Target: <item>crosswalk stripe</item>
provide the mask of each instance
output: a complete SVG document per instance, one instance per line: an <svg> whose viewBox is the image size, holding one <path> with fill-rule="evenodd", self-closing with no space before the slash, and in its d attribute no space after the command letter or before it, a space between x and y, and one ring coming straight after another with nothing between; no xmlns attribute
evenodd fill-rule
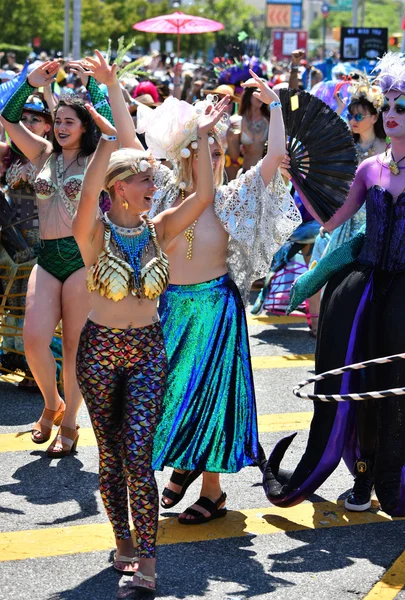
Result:
<svg viewBox="0 0 405 600"><path fill-rule="evenodd" d="M393 600L405 586L405 551L399 557L387 571L382 578L362 600Z"/></svg>
<svg viewBox="0 0 405 600"><path fill-rule="evenodd" d="M259 415L258 419L259 433L278 432L296 430L303 430L308 428L312 417L312 412L303 412L301 413L286 413ZM0 434L0 453L9 452L14 452L30 450L44 450L48 445L39 445L32 442L30 430L16 433ZM92 428L80 428L79 447L96 446L96 441Z"/></svg>
<svg viewBox="0 0 405 600"><path fill-rule="evenodd" d="M231 538L252 535L269 535L285 532L351 526L387 522L393 520L381 511L352 513L345 512L343 501L333 502L306 503L286 509L270 506L245 510L230 511L226 517L206 524L189 527L181 526L175 517L159 519L158 545L163 545ZM101 551L114 547L114 539L109 522L99 524L85 525L7 532L0 533L0 562Z"/></svg>

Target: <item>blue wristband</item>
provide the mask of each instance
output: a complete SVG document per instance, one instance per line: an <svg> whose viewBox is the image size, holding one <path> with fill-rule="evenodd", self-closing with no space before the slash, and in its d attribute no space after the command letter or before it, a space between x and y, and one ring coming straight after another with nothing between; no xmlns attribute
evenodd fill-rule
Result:
<svg viewBox="0 0 405 600"><path fill-rule="evenodd" d="M281 103L278 101L274 101L269 105L269 109L271 110L278 107L281 107Z"/></svg>

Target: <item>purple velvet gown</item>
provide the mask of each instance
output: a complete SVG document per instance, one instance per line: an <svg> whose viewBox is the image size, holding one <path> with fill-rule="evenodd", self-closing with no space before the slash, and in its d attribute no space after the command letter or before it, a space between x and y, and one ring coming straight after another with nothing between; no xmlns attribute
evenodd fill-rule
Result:
<svg viewBox="0 0 405 600"><path fill-rule="evenodd" d="M402 177L393 182L391 173L378 157L372 157L359 167L347 203L333 218L337 223L366 201L367 219L365 243L357 260L332 277L326 286L321 307L316 354L316 372L319 373L348 364L405 351L405 316L404 312L405 288L405 190L401 190ZM293 436L281 440L274 450L269 460L265 487L270 501L281 506L291 506L301 502L317 489L337 466L343 456L350 469L358 456L372 456L374 460L374 477L376 494L384 511L395 516L405 516L405 396L392 396L381 400L329 404L316 402L306 451L292 475L279 469L280 462ZM325 394L371 391L405 386L405 364L398 362L352 372L318 382L315 392ZM393 195L386 190L390 185Z"/></svg>

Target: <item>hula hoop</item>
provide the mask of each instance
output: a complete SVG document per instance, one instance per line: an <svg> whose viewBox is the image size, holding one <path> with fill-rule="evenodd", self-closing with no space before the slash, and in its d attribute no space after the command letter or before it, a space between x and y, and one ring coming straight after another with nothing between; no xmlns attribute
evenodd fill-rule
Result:
<svg viewBox="0 0 405 600"><path fill-rule="evenodd" d="M383 357L349 365L322 373L299 383L294 387L293 392L297 397L304 399L326 402L359 401L374 399L379 399L394 395L399 396L405 394L405 387L360 393L351 393L342 395L332 394L328 395L318 394L307 394L299 390L305 386L334 376L341 375L349 371L364 369L371 365L378 365L390 363L405 359L405 353Z"/></svg>

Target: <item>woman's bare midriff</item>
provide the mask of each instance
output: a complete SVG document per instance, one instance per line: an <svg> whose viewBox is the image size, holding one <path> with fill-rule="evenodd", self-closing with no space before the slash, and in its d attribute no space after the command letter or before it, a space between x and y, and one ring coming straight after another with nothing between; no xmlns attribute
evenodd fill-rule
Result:
<svg viewBox="0 0 405 600"><path fill-rule="evenodd" d="M91 295L92 308L88 318L92 321L100 325L110 328L123 329L138 328L147 326L155 323L159 321L159 317L157 311L157 300L152 301L147 299L140 300L131 294L123 299L116 302L101 296L98 292L92 292Z"/></svg>
<svg viewBox="0 0 405 600"><path fill-rule="evenodd" d="M187 260L188 243L183 233L176 238L169 246L166 251L169 259L170 269L170 283L178 285L189 285L204 282L221 276L227 273L226 261L229 236L223 228L219 220L215 215L213 206L209 206L198 220L194 233L192 259Z"/></svg>
<svg viewBox="0 0 405 600"><path fill-rule="evenodd" d="M263 142L255 143L243 146L243 168L246 172L248 170L253 166L254 166L262 159L264 151L265 144Z"/></svg>

